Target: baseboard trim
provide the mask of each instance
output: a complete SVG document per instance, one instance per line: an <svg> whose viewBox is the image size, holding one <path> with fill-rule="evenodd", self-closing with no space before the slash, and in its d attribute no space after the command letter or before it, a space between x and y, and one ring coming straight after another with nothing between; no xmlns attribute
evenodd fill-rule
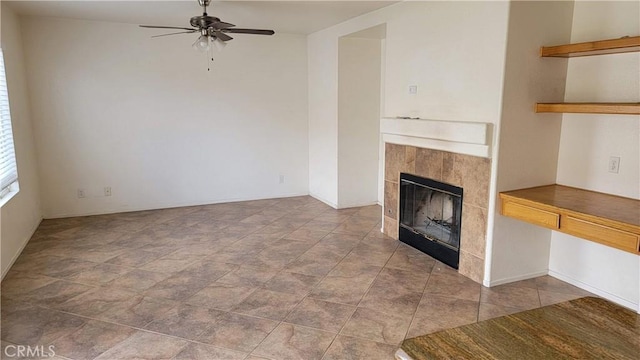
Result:
<svg viewBox="0 0 640 360"><path fill-rule="evenodd" d="M573 278L549 269L549 276L553 277L568 283L582 289L590 292L601 297L628 308L636 312L640 313L640 309L639 304L625 299L601 289L597 288Z"/></svg>
<svg viewBox="0 0 640 360"><path fill-rule="evenodd" d="M334 203L325 199L318 195L310 192L309 195L317 200L318 200L335 209L339 209L338 208L337 204Z"/></svg>
<svg viewBox="0 0 640 360"><path fill-rule="evenodd" d="M98 211L63 213L45 214L44 219L54 219L74 217L112 214L142 211L166 209L185 207L210 205L224 203L239 202L259 200L284 198L304 196L309 196L310 194L306 193L295 193L261 197L236 198L209 200L195 202L173 203L160 203L143 205L130 208L114 209L106 209Z"/></svg>
<svg viewBox="0 0 640 360"><path fill-rule="evenodd" d="M363 203L359 203L343 205L339 206L338 209L344 209L360 207L364 207L369 206L378 205L377 199L376 201Z"/></svg>
<svg viewBox="0 0 640 360"><path fill-rule="evenodd" d="M491 287L510 283L518 281L525 280L546 275L548 275L548 271L544 270L546 271L542 271L526 274L516 276L502 279L494 280L489 281L488 284L483 284L486 286Z"/></svg>
<svg viewBox="0 0 640 360"><path fill-rule="evenodd" d="M10 261L8 266L7 266L5 270L4 268L1 275L0 281L2 281L8 273L11 268L15 262L21 254L27 245L29 241L35 233L41 222L42 222L43 218L41 218L35 225L29 233L29 235L24 239L22 244L19 249L14 255Z"/></svg>

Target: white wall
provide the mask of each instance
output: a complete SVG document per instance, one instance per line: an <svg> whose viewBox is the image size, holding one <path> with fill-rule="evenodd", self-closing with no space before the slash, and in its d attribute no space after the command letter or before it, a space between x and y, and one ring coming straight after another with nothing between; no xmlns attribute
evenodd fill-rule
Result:
<svg viewBox="0 0 640 360"><path fill-rule="evenodd" d="M337 168L338 110L338 40L341 36L386 23L383 116L390 117L411 115L423 118L498 123L501 110L501 93L509 2L425 2L402 2L356 18L310 35L308 39L309 57L309 85L310 193L327 203L338 204ZM408 94L408 85L418 85L418 96Z"/></svg>
<svg viewBox="0 0 640 360"><path fill-rule="evenodd" d="M337 37L332 41L327 41L314 34L307 36L308 62L308 108L309 174L309 194L314 197L336 208L338 203L338 125L337 121L338 113L338 96L337 89L338 83L337 60L338 55L337 48Z"/></svg>
<svg viewBox="0 0 640 360"><path fill-rule="evenodd" d="M339 53L338 70L339 78L338 101L338 208L344 208L376 204L378 200L378 168L379 164L378 153L379 148L381 60L381 40L355 37L344 37L339 39Z"/></svg>
<svg viewBox="0 0 640 360"><path fill-rule="evenodd" d="M561 184L633 198L640 199L640 116L564 114L563 118L557 180ZM640 257L585 240L555 232L552 234L549 267L551 274L622 304L640 311ZM640 53L629 53L569 59L565 101L640 102ZM640 2L576 2L575 6L571 42L579 42L640 35ZM609 156L619 156L621 160L619 174L608 173L607 167Z"/></svg>
<svg viewBox="0 0 640 360"><path fill-rule="evenodd" d="M125 24L45 18L25 18L22 22L34 124L40 166L42 202L45 217L115 212L250 199L308 194L307 52L305 36L281 34L270 37L237 35L214 61L211 73L207 73L206 57L190 48L195 35L181 35L152 39L151 36L162 32ZM86 190L87 198L77 199L77 188ZM111 186L112 197L103 197L104 186ZM280 175L285 175L284 184L279 183Z"/></svg>
<svg viewBox="0 0 640 360"><path fill-rule="evenodd" d="M495 185L497 192L555 183L562 116L558 114L537 114L533 112L535 102L560 101L564 95L567 60L539 58L539 46L566 43L570 41L573 9L573 2L545 2L512 2L509 15L509 25L504 85L502 118L499 129L498 155L493 164L497 169ZM493 235L488 238L490 258L485 273L491 275L484 280L487 286L547 274L551 231L537 226L499 215L496 208Z"/></svg>
<svg viewBox="0 0 640 360"><path fill-rule="evenodd" d="M19 19L3 2L1 8L1 21L0 44L4 52L4 56L12 122L20 189L19 193L1 208L0 259L2 278L4 276L32 235L42 218L40 207L37 165L26 80L21 36L19 26Z"/></svg>

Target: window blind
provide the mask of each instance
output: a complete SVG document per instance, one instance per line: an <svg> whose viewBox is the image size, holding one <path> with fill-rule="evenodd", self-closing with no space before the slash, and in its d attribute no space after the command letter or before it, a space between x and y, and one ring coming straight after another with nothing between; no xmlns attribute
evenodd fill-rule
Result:
<svg viewBox="0 0 640 360"><path fill-rule="evenodd" d="M14 146L10 112L9 103L8 91L5 73L4 59L2 49L0 49L0 198L6 194L13 183L16 182L18 177Z"/></svg>

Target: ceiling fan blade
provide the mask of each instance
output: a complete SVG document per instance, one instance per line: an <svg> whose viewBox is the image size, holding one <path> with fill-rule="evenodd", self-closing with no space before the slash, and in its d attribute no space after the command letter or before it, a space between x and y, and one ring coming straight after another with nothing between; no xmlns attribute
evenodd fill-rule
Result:
<svg viewBox="0 0 640 360"><path fill-rule="evenodd" d="M197 31L197 29L191 28L181 27L165 26L161 26L143 25L139 25L140 27L147 28L169 29L187 30L191 31L192 30Z"/></svg>
<svg viewBox="0 0 640 360"><path fill-rule="evenodd" d="M152 38L154 38L166 36L180 34L184 34L197 32L197 30L193 30L189 31L177 32L164 34L152 36Z"/></svg>
<svg viewBox="0 0 640 360"><path fill-rule="evenodd" d="M226 22L220 21L218 21L212 24L215 29L225 29L236 26L233 24L231 24Z"/></svg>
<svg viewBox="0 0 640 360"><path fill-rule="evenodd" d="M228 41L233 39L231 36L227 35L220 31L214 30L213 33L214 36L219 39L223 41Z"/></svg>
<svg viewBox="0 0 640 360"><path fill-rule="evenodd" d="M229 28L225 29L220 30L226 33L237 33L246 34L265 35L272 35L276 33L272 30L250 29L238 28Z"/></svg>

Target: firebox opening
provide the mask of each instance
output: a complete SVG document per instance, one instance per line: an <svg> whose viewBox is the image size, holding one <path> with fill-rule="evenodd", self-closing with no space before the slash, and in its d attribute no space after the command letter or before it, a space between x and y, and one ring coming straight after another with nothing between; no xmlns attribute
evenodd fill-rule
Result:
<svg viewBox="0 0 640 360"><path fill-rule="evenodd" d="M399 240L408 244L457 269L459 260L460 236L462 201L462 188L409 174L402 173L400 179L400 207Z"/></svg>

